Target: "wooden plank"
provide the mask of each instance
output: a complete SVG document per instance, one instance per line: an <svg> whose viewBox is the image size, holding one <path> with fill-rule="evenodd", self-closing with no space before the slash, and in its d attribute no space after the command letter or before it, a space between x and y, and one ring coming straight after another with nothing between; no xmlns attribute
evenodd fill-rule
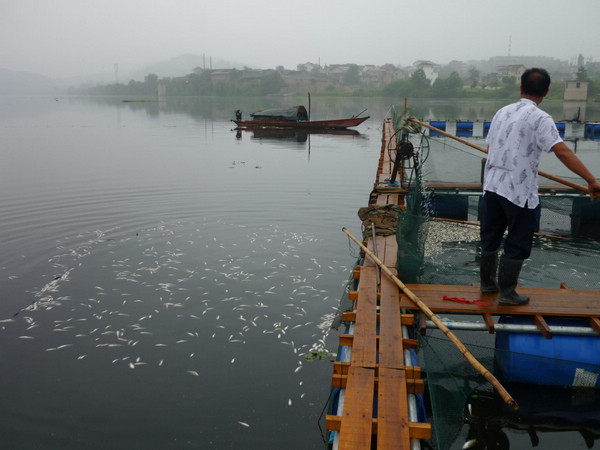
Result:
<svg viewBox="0 0 600 450"><path fill-rule="evenodd" d="M409 424L410 430L410 437L416 439L428 440L431 439L431 424L427 423L416 422L412 422Z"/></svg>
<svg viewBox="0 0 600 450"><path fill-rule="evenodd" d="M401 323L402 325L413 326L415 322L415 319L413 315L411 314L401 314Z"/></svg>
<svg viewBox="0 0 600 450"><path fill-rule="evenodd" d="M376 236L368 241L374 247L370 250L380 259L383 258L385 253L385 236ZM381 274L381 270L379 266L375 265L377 272L377 276L378 286L382 276ZM367 259L373 264L375 263L368 258Z"/></svg>
<svg viewBox="0 0 600 450"><path fill-rule="evenodd" d="M395 449L410 449L410 441L406 384L403 370L399 370L381 367L379 371L378 398L378 407L377 450Z"/></svg>
<svg viewBox="0 0 600 450"><path fill-rule="evenodd" d="M543 335L546 339L552 339L552 332L550 328L547 323L541 315L535 315L534 318L534 322Z"/></svg>
<svg viewBox="0 0 600 450"><path fill-rule="evenodd" d="M371 448L371 441L373 410L374 374L374 370L360 367L355 367L351 366L349 370L348 381L345 398L340 429L339 449L367 449Z"/></svg>
<svg viewBox="0 0 600 450"><path fill-rule="evenodd" d="M406 392L414 394L421 394L425 392L425 383L423 379L415 378L406 378ZM336 388L342 389L347 388L348 375L338 374L334 374L332 377L331 387ZM376 375L374 385L376 392L379 388L380 378ZM391 368L386 370L392 370Z"/></svg>
<svg viewBox="0 0 600 450"><path fill-rule="evenodd" d="M427 327L426 321L427 319L426 315L420 310L418 310L419 318L419 327L418 325L419 333L420 335L424 336L426 335Z"/></svg>
<svg viewBox="0 0 600 450"><path fill-rule="evenodd" d="M337 375L347 375L350 366L350 362L345 362L335 361L334 366L333 373ZM421 368L417 366L406 366L404 370L406 374L406 379L419 379L421 376ZM378 377L378 366L375 369L375 376Z"/></svg>
<svg viewBox="0 0 600 450"><path fill-rule="evenodd" d="M494 335L495 331L495 324L492 317L490 313L483 313L483 318L489 333Z"/></svg>
<svg viewBox="0 0 600 450"><path fill-rule="evenodd" d="M363 263L363 268L370 267L376 267L376 264L369 257L365 256ZM366 247L370 250L373 251L373 245L372 238L368 238L366 243Z"/></svg>
<svg viewBox="0 0 600 450"><path fill-rule="evenodd" d="M590 326L596 331L596 333L600 334L600 319L597 317L591 317L589 318L590 322Z"/></svg>
<svg viewBox="0 0 600 450"><path fill-rule="evenodd" d="M361 271L361 278L359 286L359 291L356 314L356 318L352 348L352 364L361 367L375 367L377 363L376 345L377 331L377 296L376 273L375 267L366 267L365 265Z"/></svg>
<svg viewBox="0 0 600 450"><path fill-rule="evenodd" d="M436 312L477 313L524 315L532 316L536 315L571 317L585 317L600 316L600 302L596 299L600 298L600 290L580 289L555 289L519 287L519 294L530 296L530 301L527 305L509 306L502 306L497 304L497 294L481 296L478 287L470 286L446 285L406 284L407 288L420 298L429 308ZM481 306L442 300L445 295L451 297L464 297L471 301L480 298L493 304L490 306ZM401 295L401 306L413 310L418 309L406 296Z"/></svg>
<svg viewBox="0 0 600 450"><path fill-rule="evenodd" d="M409 432L410 438L427 440L431 439L431 424L418 422L409 422ZM326 429L332 431L340 431L342 421L342 417L333 415L326 415ZM376 418L374 418L371 423L372 429L372 434L377 434L378 426L378 422Z"/></svg>
<svg viewBox="0 0 600 450"><path fill-rule="evenodd" d="M402 325L413 326L415 322L415 317L411 314L401 314L400 319ZM356 322L356 312L352 311L347 311L342 313L342 320L345 322ZM380 321L380 313L377 313L377 323L381 322Z"/></svg>
<svg viewBox="0 0 600 450"><path fill-rule="evenodd" d="M343 346L347 346L354 347L356 340L355 335L351 334L340 334L339 341L339 345ZM405 349L418 349L418 341L414 339L404 338L402 340L402 344ZM377 347L380 340L380 336L374 336L374 341ZM352 359L352 364L358 366L355 361L354 356ZM368 366L362 366L365 367L375 367L370 365Z"/></svg>
<svg viewBox="0 0 600 450"><path fill-rule="evenodd" d="M380 259L384 258L385 250L385 241L386 237L385 236L381 236L377 235L375 240L375 244L377 249L377 252L373 251L376 249L372 249L373 253Z"/></svg>
<svg viewBox="0 0 600 450"><path fill-rule="evenodd" d="M391 204L390 199L390 195L384 194L382 195L378 195L377 200L375 204L378 206L382 206L386 205ZM385 179L389 177L389 175L382 175L382 178Z"/></svg>
<svg viewBox="0 0 600 450"><path fill-rule="evenodd" d="M390 368L404 368L402 337L401 318L399 303L398 287L385 275L381 281L380 309L379 354L379 366Z"/></svg>
<svg viewBox="0 0 600 450"><path fill-rule="evenodd" d="M398 245L395 235L391 235L384 238L384 255L382 260L384 264L388 267L395 267L397 260ZM396 287L396 292L398 289Z"/></svg>
<svg viewBox="0 0 600 450"><path fill-rule="evenodd" d="M363 267L376 267L376 264L368 257L364 257ZM366 246L370 251L374 251L373 246L373 240L371 236L370 238L368 238L366 242Z"/></svg>

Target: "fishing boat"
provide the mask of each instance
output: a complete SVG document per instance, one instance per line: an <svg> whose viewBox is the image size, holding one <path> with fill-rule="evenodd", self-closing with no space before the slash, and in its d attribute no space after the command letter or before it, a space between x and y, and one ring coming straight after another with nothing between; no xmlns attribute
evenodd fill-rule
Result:
<svg viewBox="0 0 600 450"><path fill-rule="evenodd" d="M241 110L235 110L236 119L232 120L239 128L278 128L312 130L339 129L344 129L358 126L370 117L358 117L363 111L357 115L350 118L311 121L305 106L300 105L285 109L275 109L261 110L250 114L251 120L243 120Z"/></svg>

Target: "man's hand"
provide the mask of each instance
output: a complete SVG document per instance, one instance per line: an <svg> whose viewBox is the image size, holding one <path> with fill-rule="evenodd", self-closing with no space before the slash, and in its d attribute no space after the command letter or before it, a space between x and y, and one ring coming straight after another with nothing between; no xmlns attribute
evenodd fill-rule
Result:
<svg viewBox="0 0 600 450"><path fill-rule="evenodd" d="M595 198L600 198L600 184L596 179L588 184L588 190L590 197L591 201L595 201Z"/></svg>

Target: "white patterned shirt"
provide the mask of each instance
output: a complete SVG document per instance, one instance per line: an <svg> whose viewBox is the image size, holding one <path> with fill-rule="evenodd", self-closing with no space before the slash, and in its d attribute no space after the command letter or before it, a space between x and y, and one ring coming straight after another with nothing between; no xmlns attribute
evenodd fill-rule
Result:
<svg viewBox="0 0 600 450"><path fill-rule="evenodd" d="M538 188L538 169L542 151L549 153L554 145L562 141L555 124L551 116L539 108L535 102L528 99L522 98L517 102L503 107L493 117L486 140L488 144L489 151L484 174L484 191L491 191L505 198L520 207L536 208L539 203Z"/></svg>

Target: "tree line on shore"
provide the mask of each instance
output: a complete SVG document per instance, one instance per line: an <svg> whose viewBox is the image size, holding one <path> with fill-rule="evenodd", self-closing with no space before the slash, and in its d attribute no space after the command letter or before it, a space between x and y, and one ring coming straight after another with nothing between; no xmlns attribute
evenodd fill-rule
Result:
<svg viewBox="0 0 600 450"><path fill-rule="evenodd" d="M273 70L267 75L251 81L243 80L241 71L233 70L227 79L214 80L209 71L189 74L183 77L171 78L160 78L155 74L148 74L143 81L130 80L126 85L118 83L84 88L73 89L72 93L80 94L99 95L156 96L160 89L169 96L242 96L275 95L289 93L285 80L279 72ZM312 93L319 91L319 95L343 96L403 98L408 96L420 98L471 98L494 99L514 98L519 96L519 81L514 77L505 77L490 85L482 86L475 82L465 88L465 82L456 71L445 77L439 77L432 83L426 76L423 70L419 69L406 79L395 80L380 88L362 85L356 77L345 76L340 83L332 83L320 89L311 88ZM580 67L577 73L577 81L589 81L588 98L595 99L600 95L600 74L593 79L589 77L584 67ZM565 83L559 80L552 83L549 99L562 99L564 95Z"/></svg>

